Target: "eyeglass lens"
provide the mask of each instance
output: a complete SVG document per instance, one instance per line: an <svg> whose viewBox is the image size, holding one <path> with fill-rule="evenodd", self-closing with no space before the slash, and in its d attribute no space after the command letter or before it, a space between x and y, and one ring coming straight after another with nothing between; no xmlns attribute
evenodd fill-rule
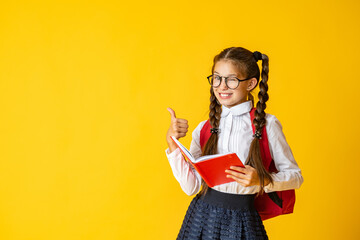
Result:
<svg viewBox="0 0 360 240"><path fill-rule="evenodd" d="M239 81L234 77L228 77L225 82L228 88L233 89L238 87ZM213 87L217 87L220 86L222 77L221 77L217 75L212 75L210 78L210 83Z"/></svg>

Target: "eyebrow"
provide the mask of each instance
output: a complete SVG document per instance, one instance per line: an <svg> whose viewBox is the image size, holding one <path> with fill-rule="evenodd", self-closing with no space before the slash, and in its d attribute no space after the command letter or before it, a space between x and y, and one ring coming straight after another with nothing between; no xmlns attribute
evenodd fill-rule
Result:
<svg viewBox="0 0 360 240"><path fill-rule="evenodd" d="M227 76L238 76L235 74L230 74ZM220 74L218 72L214 71L214 73Z"/></svg>

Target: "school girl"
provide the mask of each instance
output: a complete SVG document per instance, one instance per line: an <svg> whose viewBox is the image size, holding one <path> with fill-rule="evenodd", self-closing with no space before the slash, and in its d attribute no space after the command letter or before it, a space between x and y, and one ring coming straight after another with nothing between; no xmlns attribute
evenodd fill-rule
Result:
<svg viewBox="0 0 360 240"><path fill-rule="evenodd" d="M211 127L211 134L202 151L200 144L200 132L206 121L201 121L192 133L190 151L195 158L205 155L234 152L238 155L246 168L232 166L225 174L234 181L209 188L194 168L185 160L180 151L170 138L171 135L178 139L185 136L188 130L188 120L177 118L173 109L167 108L171 116L171 123L166 136L168 147L165 151L173 173L185 193L190 196L197 194L192 200L188 209L177 237L179 239L269 239L259 214L254 205L254 200L257 195L264 192L280 191L299 188L303 182L302 174L282 131L282 126L278 119L273 115L265 113L266 103L268 99L268 83L269 61L268 56L257 51L253 52L241 47L231 47L225 49L213 58L212 74L208 78L210 85L210 108L209 119ZM262 162L259 145L259 141L263 127L266 128L270 152L278 172L267 172ZM255 117L253 123L257 131L253 135L252 124L249 112L254 106L254 99L251 92L259 83L259 90L258 94L259 100L256 105ZM262 61L261 75L257 62Z"/></svg>

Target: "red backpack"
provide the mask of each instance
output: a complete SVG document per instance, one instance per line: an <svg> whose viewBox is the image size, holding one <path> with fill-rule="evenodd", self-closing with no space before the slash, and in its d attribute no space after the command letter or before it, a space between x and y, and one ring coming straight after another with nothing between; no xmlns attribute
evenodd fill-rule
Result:
<svg viewBox="0 0 360 240"><path fill-rule="evenodd" d="M255 198L255 206L257 210L260 215L262 220L265 220L279 215L293 213L293 210L295 202L295 189L280 191L265 193ZM260 143L261 154L264 166L270 172L278 172L275 166L275 164L271 156L268 141L267 135L265 126L263 128ZM207 120L200 132L200 144L202 149L204 147L211 134L210 131L211 126L209 120ZM254 116L255 108L252 108L250 112L251 122L253 122ZM255 127L252 123L253 133L255 133Z"/></svg>

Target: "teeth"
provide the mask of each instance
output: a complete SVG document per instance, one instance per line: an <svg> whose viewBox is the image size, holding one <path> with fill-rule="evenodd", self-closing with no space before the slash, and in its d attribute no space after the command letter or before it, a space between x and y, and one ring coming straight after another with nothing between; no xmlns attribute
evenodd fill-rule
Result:
<svg viewBox="0 0 360 240"><path fill-rule="evenodd" d="M222 94L220 93L221 96L225 96L226 97L231 95L229 94Z"/></svg>

